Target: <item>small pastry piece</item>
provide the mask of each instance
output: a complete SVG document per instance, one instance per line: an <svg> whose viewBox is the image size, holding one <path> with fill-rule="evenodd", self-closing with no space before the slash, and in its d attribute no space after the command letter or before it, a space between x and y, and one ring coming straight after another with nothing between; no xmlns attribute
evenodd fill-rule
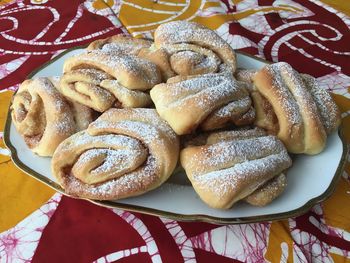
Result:
<svg viewBox="0 0 350 263"><path fill-rule="evenodd" d="M173 21L161 25L157 28L154 35L155 46L158 50L162 48L169 54L168 61L171 69L178 75L191 75L213 73L217 73L221 64L228 64L232 75L236 68L236 59L234 50L219 36L215 32L204 26L194 22L182 21Z"/></svg>
<svg viewBox="0 0 350 263"><path fill-rule="evenodd" d="M316 154L322 151L325 146L327 136L316 104L310 92L303 81L302 77L289 64L282 62L267 65L255 74L253 78L254 84L257 89L271 104L278 119L279 127L277 135L283 142L286 146L289 152L294 153Z"/></svg>
<svg viewBox="0 0 350 263"><path fill-rule="evenodd" d="M251 106L249 95L242 82L237 81L225 74L206 74L208 75L181 77L173 77L177 80L170 79L165 83L157 85L151 90L150 94L158 112L162 118L166 120L178 135L188 134L196 129L200 124L206 130L216 129L224 126L228 122L233 121L239 118L249 110Z"/></svg>
<svg viewBox="0 0 350 263"><path fill-rule="evenodd" d="M214 133L207 138L206 144L198 146L189 146L182 150L180 154L180 160L192 185L199 196L205 203L214 208L227 209L231 207L236 202L250 195L268 181L282 173L286 169L291 166L291 160L282 142L275 136L266 136L264 131L260 129L255 129L251 130L243 130Z"/></svg>
<svg viewBox="0 0 350 263"><path fill-rule="evenodd" d="M270 203L280 195L285 189L287 185L287 179L285 174L281 172L281 174L275 177L266 183L244 199L244 201L245 201L250 204L256 206L261 206L259 207L265 206Z"/></svg>
<svg viewBox="0 0 350 263"><path fill-rule="evenodd" d="M97 111L102 112L114 106L121 107L144 107L150 105L152 102L148 94L144 92L161 82L161 75L156 65L150 62L132 55L114 54L107 54L97 50L81 54L67 59L64 64L64 74L61 79L60 84L62 92L65 96L82 104L92 108Z"/></svg>
<svg viewBox="0 0 350 263"><path fill-rule="evenodd" d="M26 79L20 86L13 99L11 110L11 114L13 122L18 132L24 139L28 147L35 153L41 156L51 156L59 143L77 131L77 129L71 109L69 104L65 98L59 92L48 78Z"/></svg>
<svg viewBox="0 0 350 263"><path fill-rule="evenodd" d="M159 186L171 175L177 164L179 152L179 142L176 135L165 121L161 120L154 109L110 109L89 125L88 129L73 135L59 145L52 159L52 172L58 182L65 190L67 194L83 198L102 200L114 200L142 194Z"/></svg>
<svg viewBox="0 0 350 263"><path fill-rule="evenodd" d="M137 55L143 49L148 48L154 43L150 40L133 38L133 37L121 35L116 35L103 39L96 40L89 44L86 50L100 50L107 53L113 52L114 53L120 53L128 55L128 54Z"/></svg>

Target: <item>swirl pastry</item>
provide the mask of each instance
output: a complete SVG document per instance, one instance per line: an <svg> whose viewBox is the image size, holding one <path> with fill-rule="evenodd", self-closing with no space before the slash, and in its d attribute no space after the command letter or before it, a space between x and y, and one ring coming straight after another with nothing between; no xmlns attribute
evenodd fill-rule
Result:
<svg viewBox="0 0 350 263"><path fill-rule="evenodd" d="M156 65L150 62L132 55L105 53L96 49L67 59L64 64L64 72L60 82L62 93L69 98L82 104L92 108L97 111L103 112L112 107L132 108L149 106L152 102L149 96L145 91L151 88L155 85L161 82L161 75Z"/></svg>
<svg viewBox="0 0 350 263"><path fill-rule="evenodd" d="M236 81L231 77L226 74L208 74L200 76L176 77L169 79L167 83L159 84L154 87L150 93L152 99L160 116L165 119L178 135L188 134L195 130L200 125L205 130L210 130L220 128L224 126L229 122L237 124L239 119L251 109L251 101L248 93L245 87L244 83Z"/></svg>
<svg viewBox="0 0 350 263"><path fill-rule="evenodd" d="M115 35L110 37L103 39L96 40L89 44L86 50L100 50L107 53L113 52L114 53L122 53L128 55L128 54L137 55L142 49L149 48L153 42L149 40L143 39L139 39L128 36L120 35Z"/></svg>
<svg viewBox="0 0 350 263"><path fill-rule="evenodd" d="M219 36L215 32L204 26L194 22L182 21L174 21L160 25L156 30L154 35L155 47L157 49L164 49L168 55L167 68L171 68L177 75L191 75L213 73L218 72L220 64L227 64L230 68L232 74L236 68L236 59L234 50Z"/></svg>
<svg viewBox="0 0 350 263"><path fill-rule="evenodd" d="M252 194L270 180L279 175L285 170L291 166L291 160L282 142L274 136L266 136L264 131L257 129L252 130L246 130L221 132L208 136L206 144L197 146L189 146L182 150L180 154L180 161L185 170L187 175L199 197L207 204L214 208L228 209L236 202Z"/></svg>
<svg viewBox="0 0 350 263"><path fill-rule="evenodd" d="M59 183L65 190L67 194L84 198L103 200L119 199L142 194L159 186L171 175L177 163L179 152L179 142L177 137L165 121L161 120L154 109L111 109L104 113L94 122L89 125L88 129L71 136L59 145L52 159L52 171Z"/></svg>
<svg viewBox="0 0 350 263"><path fill-rule="evenodd" d="M13 122L18 132L24 139L28 147L35 153L41 156L51 156L59 143L77 131L77 127L69 104L65 98L59 92L48 78L26 79L20 86L13 99L11 110L11 114Z"/></svg>
<svg viewBox="0 0 350 263"><path fill-rule="evenodd" d="M303 76L298 73L287 63L281 62L266 66L255 74L253 78L254 84L256 88L270 103L278 119L278 131L277 135L285 144L288 150L293 153L297 153L316 154L322 151L325 146L327 136L326 129L330 131L336 128L339 124L340 119L336 105L332 101L329 95L325 98L324 92L320 91L317 87L314 80L308 76Z"/></svg>

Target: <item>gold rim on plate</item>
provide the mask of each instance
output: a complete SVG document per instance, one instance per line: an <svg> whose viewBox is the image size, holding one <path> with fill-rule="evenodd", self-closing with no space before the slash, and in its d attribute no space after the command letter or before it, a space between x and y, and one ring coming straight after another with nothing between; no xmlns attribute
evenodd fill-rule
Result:
<svg viewBox="0 0 350 263"><path fill-rule="evenodd" d="M87 199L83 199L100 206L111 208L116 208L126 210L133 212L137 212L155 216L159 216L168 218L179 221L186 221L191 222L198 221L219 224L234 224L251 223L278 220L299 216L305 213L315 205L327 199L333 192L344 170L349 149L349 147L345 140L343 123L339 128L338 135L342 142L343 149L342 156L334 176L328 188L320 195L311 199L299 208L285 212L265 215L243 217L223 218L200 214L195 214L187 215L169 212L151 208L128 204L124 204L112 201L100 201ZM17 150L10 141L10 129L12 121L10 109L12 102L9 107L4 132L4 143L11 153L11 158L14 164L21 170L32 177L64 195L72 198L76 198L65 193L63 188L58 184L47 177L31 169L18 158L17 154ZM51 60L47 62L29 74L27 78L31 78L38 72L47 66L51 64L66 54L77 49L85 48L87 46L79 46L66 50ZM236 52L263 62L266 63L272 63L270 62L253 56L244 52L236 51Z"/></svg>

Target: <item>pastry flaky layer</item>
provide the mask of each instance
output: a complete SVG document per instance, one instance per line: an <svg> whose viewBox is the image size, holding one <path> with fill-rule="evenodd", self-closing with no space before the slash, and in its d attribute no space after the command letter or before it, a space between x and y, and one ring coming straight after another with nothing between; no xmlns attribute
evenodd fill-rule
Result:
<svg viewBox="0 0 350 263"><path fill-rule="evenodd" d="M148 48L152 45L153 41L144 39L139 39L128 36L120 35L116 35L103 39L96 40L89 44L86 50L100 50L107 53L120 53L127 54L138 55L142 49Z"/></svg>
<svg viewBox="0 0 350 263"><path fill-rule="evenodd" d="M56 87L57 82L52 79L41 77L43 78L30 79L23 81L13 99L11 110L11 115L14 125L19 133L24 139L29 148L35 153L41 156L51 156L59 144L65 139L74 133L82 129L85 129L89 123L93 120L93 114L91 110L77 103L72 103L63 96Z"/></svg>
<svg viewBox="0 0 350 263"><path fill-rule="evenodd" d="M156 85L150 92L151 97L160 116L165 119L177 134L181 135L192 133L199 125L204 130L212 130L224 127L229 123L233 123L237 125L244 125L252 122L255 116L254 111L251 107L251 100L243 82L239 82L234 79L228 74L208 74L204 75L181 77L178 76L170 79L165 83Z"/></svg>
<svg viewBox="0 0 350 263"><path fill-rule="evenodd" d="M218 72L220 65L225 64L229 67L232 75L236 68L236 59L234 50L218 35L213 31L198 23L185 21L173 21L159 26L156 30L154 36L154 44L149 49L145 49L138 54L152 61L159 66L163 73L163 77L166 79L175 75L184 75L182 76L192 75L214 73Z"/></svg>
<svg viewBox="0 0 350 263"><path fill-rule="evenodd" d="M155 85L161 82L161 75L159 70L155 64L151 62L133 55L120 52L105 52L102 50L93 50L68 58L64 64L64 73L61 79L60 84L63 94L73 100L92 108L97 111L103 112L112 107L125 108L133 108L149 106L152 102L149 95L145 91L150 89Z"/></svg>
<svg viewBox="0 0 350 263"><path fill-rule="evenodd" d="M336 129L340 123L340 114L336 105L333 101L328 92L319 88L315 79L310 76L300 74L293 69L289 64L282 62L265 66L252 76L255 91L252 96L257 113L257 117L255 124L266 129L273 134L277 134L278 138L282 140L289 152L294 153L316 154L320 152L324 149L326 143L327 135Z"/></svg>
<svg viewBox="0 0 350 263"><path fill-rule="evenodd" d="M53 174L66 193L78 197L102 200L110 200L124 198L141 194L151 190L159 186L171 175L177 164L179 152L179 142L177 136L165 121L161 120L155 110L151 109L110 109L104 113L85 130L70 137L61 143L55 152L52 161L52 170Z"/></svg>
<svg viewBox="0 0 350 263"><path fill-rule="evenodd" d="M257 190L266 192L264 194L254 193L256 194L247 201L256 205L263 205L269 202L280 193L272 193L271 192L271 186L265 185L268 181L279 175L285 170L291 166L292 162L282 142L276 136L268 135L261 129L254 129L252 130L244 130L220 132L211 134L206 140L205 145L188 146L181 151L180 156L181 164L184 168L188 177L197 193L203 201L213 208L228 209L236 202L252 194ZM271 194L268 198L267 193Z"/></svg>

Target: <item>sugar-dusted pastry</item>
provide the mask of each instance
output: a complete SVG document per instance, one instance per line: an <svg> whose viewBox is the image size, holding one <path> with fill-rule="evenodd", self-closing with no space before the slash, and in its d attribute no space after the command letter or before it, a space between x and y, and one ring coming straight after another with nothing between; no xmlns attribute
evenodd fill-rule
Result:
<svg viewBox="0 0 350 263"><path fill-rule="evenodd" d="M155 85L161 82L161 75L156 65L148 61L132 55L105 53L99 50L86 52L69 58L64 62L64 72L60 82L61 89L63 94L73 100L92 108L97 111L103 112L112 107L127 108L148 107L152 102L148 93L144 91L151 89Z"/></svg>
<svg viewBox="0 0 350 263"><path fill-rule="evenodd" d="M100 50L107 53L111 52L118 53L138 55L138 53L143 49L148 48L154 43L150 40L134 38L129 36L121 35L115 35L110 37L103 39L96 40L89 44L89 45L86 50Z"/></svg>
<svg viewBox="0 0 350 263"><path fill-rule="evenodd" d="M245 88L245 84L235 80L227 74L207 74L203 75L184 77L176 77L169 79L167 83L159 84L154 87L150 93L152 99L160 116L167 121L177 134L181 135L190 133L200 126L205 130L211 130L223 127L230 122L234 123L251 109L251 102L248 92Z"/></svg>
<svg viewBox="0 0 350 263"><path fill-rule="evenodd" d="M11 110L11 114L14 125L19 133L24 139L29 148L35 153L41 156L51 156L59 143L77 131L77 127L69 104L60 92L59 92L48 78L26 79L20 86L13 99Z"/></svg>
<svg viewBox="0 0 350 263"><path fill-rule="evenodd" d="M90 124L87 130L75 134L62 142L55 152L52 161L52 173L67 194L83 198L102 200L114 200L142 194L159 186L170 176L177 164L179 153L179 142L176 135L165 121L161 120L155 109L111 109L101 115L97 120Z"/></svg>
<svg viewBox="0 0 350 263"><path fill-rule="evenodd" d="M251 130L244 130L215 133L207 138L206 145L189 146L183 149L180 154L180 160L192 185L199 196L205 203L214 208L227 209L231 207L236 202L252 194L270 180L279 175L285 170L291 166L292 162L283 144L277 137L269 135L267 136L263 130L255 129Z"/></svg>
<svg viewBox="0 0 350 263"><path fill-rule="evenodd" d="M280 195L285 189L287 185L287 178L285 174L281 173L282 174L278 175L267 182L262 186L256 190L251 194L245 198L243 200L250 204L256 206L261 206L259 207L265 206L270 203Z"/></svg>
<svg viewBox="0 0 350 263"><path fill-rule="evenodd" d="M272 106L278 120L279 129L277 135L283 142L286 146L289 152L294 153L316 154L322 151L325 147L327 136L321 117L318 111L317 105L311 93L305 84L301 75L297 72L288 64L283 62L272 64L264 67L254 75L253 80L256 89L261 93L263 97L267 99Z"/></svg>
<svg viewBox="0 0 350 263"><path fill-rule="evenodd" d="M188 75L214 73L218 72L220 64L228 64L232 75L236 68L236 59L234 50L218 35L215 32L204 26L194 22L182 21L173 21L160 25L156 30L154 36L154 41L155 49L163 49L168 55L167 61L162 64L168 63L168 65L164 67L168 72L169 68L177 75Z"/></svg>

